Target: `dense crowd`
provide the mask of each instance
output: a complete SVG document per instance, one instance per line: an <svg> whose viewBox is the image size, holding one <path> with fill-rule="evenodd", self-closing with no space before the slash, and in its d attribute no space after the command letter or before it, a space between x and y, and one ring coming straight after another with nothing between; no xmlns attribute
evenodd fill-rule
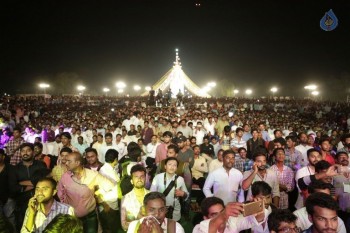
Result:
<svg viewBox="0 0 350 233"><path fill-rule="evenodd" d="M346 232L350 227L350 176L349 161L350 139L350 109L348 103L342 102L316 101L311 99L262 98L185 98L181 104L175 100L166 106L158 103L149 107L149 97L65 96L53 96L46 98L39 96L6 96L1 99L0 132L0 226L15 232L59 232L64 229L68 232L195 232L300 232Z"/></svg>

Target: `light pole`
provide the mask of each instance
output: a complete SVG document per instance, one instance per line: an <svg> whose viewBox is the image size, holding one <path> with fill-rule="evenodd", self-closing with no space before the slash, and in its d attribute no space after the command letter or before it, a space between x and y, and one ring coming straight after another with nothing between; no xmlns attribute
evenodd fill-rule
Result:
<svg viewBox="0 0 350 233"><path fill-rule="evenodd" d="M46 95L46 88L49 88L51 86L48 84L44 83L40 83L38 86L44 90L44 94Z"/></svg>

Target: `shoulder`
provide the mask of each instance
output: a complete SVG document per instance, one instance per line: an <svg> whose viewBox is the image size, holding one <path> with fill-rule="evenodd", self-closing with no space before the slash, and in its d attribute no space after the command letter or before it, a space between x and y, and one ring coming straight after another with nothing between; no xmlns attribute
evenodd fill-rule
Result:
<svg viewBox="0 0 350 233"><path fill-rule="evenodd" d="M176 222L176 233L185 233L184 229L180 223Z"/></svg>

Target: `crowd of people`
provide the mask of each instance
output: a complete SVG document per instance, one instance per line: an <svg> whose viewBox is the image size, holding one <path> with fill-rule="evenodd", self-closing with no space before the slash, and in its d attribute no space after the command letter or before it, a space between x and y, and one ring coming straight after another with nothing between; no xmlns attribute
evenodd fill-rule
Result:
<svg viewBox="0 0 350 233"><path fill-rule="evenodd" d="M148 97L54 96L47 98L36 96L4 96L0 102L0 184L0 232L3 226L9 232L143 232L255 232L350 232L350 175L349 161L350 139L350 109L348 103L342 102L315 101L310 99L261 98L194 98L179 105L174 101L167 106L147 106ZM260 208L249 209L249 205L260 204Z"/></svg>

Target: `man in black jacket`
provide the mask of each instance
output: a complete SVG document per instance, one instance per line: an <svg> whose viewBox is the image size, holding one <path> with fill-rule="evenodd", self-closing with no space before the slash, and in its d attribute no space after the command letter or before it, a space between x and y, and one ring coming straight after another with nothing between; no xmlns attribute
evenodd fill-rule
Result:
<svg viewBox="0 0 350 233"><path fill-rule="evenodd" d="M20 147L21 162L12 168L9 174L9 181L10 195L15 199L16 203L16 228L21 230L21 228L25 214L26 208L28 204L29 199L34 196L34 189L37 180L47 175L49 173L44 162L38 160L34 160L34 147L32 143L23 143Z"/></svg>

